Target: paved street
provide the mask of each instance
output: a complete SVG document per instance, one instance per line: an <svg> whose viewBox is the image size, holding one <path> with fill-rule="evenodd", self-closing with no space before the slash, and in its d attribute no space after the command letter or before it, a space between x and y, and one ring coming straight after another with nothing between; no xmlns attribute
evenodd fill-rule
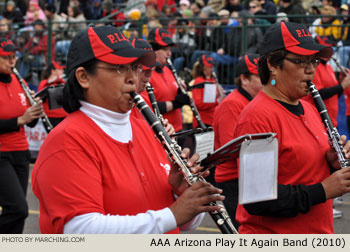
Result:
<svg viewBox="0 0 350 252"><path fill-rule="evenodd" d="M40 232L38 223L39 213L39 204L37 199L33 193L31 187L31 179L28 188L27 196L30 210L30 214L26 221L25 230L24 228L24 233L29 234L39 234ZM335 207L338 209L343 211L344 215L342 218L334 220L335 233L340 234L350 234L350 194L348 194L343 196L343 205ZM201 226L194 230L182 233L187 234L185 233L193 234L211 234L220 233L220 232L212 220L210 215L206 215L206 216Z"/></svg>

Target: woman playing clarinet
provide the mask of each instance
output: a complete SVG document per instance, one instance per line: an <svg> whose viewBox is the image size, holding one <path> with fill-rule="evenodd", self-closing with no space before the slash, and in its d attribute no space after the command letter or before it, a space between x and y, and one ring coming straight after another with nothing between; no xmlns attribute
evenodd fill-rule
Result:
<svg viewBox="0 0 350 252"><path fill-rule="evenodd" d="M4 38L0 40L0 143L0 205L2 209L0 216L0 234L21 234L23 231L25 220L28 215L28 206L26 200L26 196L29 174L29 166L30 158L28 142L24 132L24 124L34 127L37 122L37 119L41 117L43 112L42 103L39 97L35 99L36 105L31 106L18 80L12 71L16 63L16 47L12 41Z"/></svg>
<svg viewBox="0 0 350 252"><path fill-rule="evenodd" d="M259 48L260 58L258 64L258 69L263 88L253 100L245 107L240 116L234 133L234 137L250 133L276 132L278 141L278 171L277 175L278 191L277 199L242 205L238 205L236 219L240 224L239 233L334 233L332 209L332 199L350 191L350 167L340 168L336 152L330 146L327 135L319 114L313 105L301 99L310 93L308 84L313 78L321 57L329 58L333 52L332 48L316 43L304 25L290 22L280 22L272 25L266 32L263 40ZM348 141L343 149L346 158L350 157L349 153L350 145ZM346 137L342 136L340 140L341 144L345 143Z"/></svg>
<svg viewBox="0 0 350 252"><path fill-rule="evenodd" d="M171 34L166 30L162 28L154 28L149 33L147 40L152 46L156 54L160 66L157 66L152 74L150 81L150 83L154 90L154 94L157 101L160 111L165 119L168 119L169 123L173 125L176 132L183 130L181 109L183 105L190 104L190 98L180 90L178 80L175 78L173 73L167 65L167 61L171 56L171 47L175 45L175 44L171 38ZM182 86L184 83L180 83Z"/></svg>
<svg viewBox="0 0 350 252"><path fill-rule="evenodd" d="M203 212L219 211L220 207L207 205L213 201L223 200L220 189L214 187L207 182L199 181L189 187L182 174L169 160L162 146L145 120L130 116L130 112L134 105L132 94L138 90L139 77L142 70L142 65L150 66L155 64L155 52L134 47L120 30L111 26L97 26L82 30L73 38L68 53L67 68L68 78L63 91L63 107L70 114L51 131L41 148L33 170L32 182L33 190L40 202L40 229L42 233L104 233L115 234L138 233L175 233L197 227L203 218ZM197 173L202 169L196 164L198 153L187 160L187 164L193 173ZM181 157L186 158L189 150L182 150Z"/></svg>

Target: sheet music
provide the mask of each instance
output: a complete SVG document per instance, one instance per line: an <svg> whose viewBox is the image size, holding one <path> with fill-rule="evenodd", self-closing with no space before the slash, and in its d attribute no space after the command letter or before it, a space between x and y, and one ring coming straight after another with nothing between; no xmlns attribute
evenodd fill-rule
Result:
<svg viewBox="0 0 350 252"><path fill-rule="evenodd" d="M203 102L206 103L214 103L216 99L216 85L214 84L206 84L204 85L204 89Z"/></svg>
<svg viewBox="0 0 350 252"><path fill-rule="evenodd" d="M239 203L243 204L256 202L275 199L277 198L277 177L278 155L278 143L276 138L272 139L262 139L247 141L243 142L240 152L239 173Z"/></svg>
<svg viewBox="0 0 350 252"><path fill-rule="evenodd" d="M199 162L205 158L206 156L207 158L207 154L213 152L214 148L214 131L210 131L206 132L193 135L195 136L196 148L195 152L199 154L200 155Z"/></svg>

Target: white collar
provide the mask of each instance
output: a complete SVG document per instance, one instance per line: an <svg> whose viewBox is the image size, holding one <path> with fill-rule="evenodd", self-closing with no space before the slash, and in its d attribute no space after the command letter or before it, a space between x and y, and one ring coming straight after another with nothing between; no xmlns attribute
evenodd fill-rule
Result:
<svg viewBox="0 0 350 252"><path fill-rule="evenodd" d="M126 143L132 140L132 130L130 120L130 116L131 110L126 113L120 113L114 112L98 106L88 103L84 101L80 101L81 105L80 110L90 118L107 134L114 139L123 143Z"/></svg>

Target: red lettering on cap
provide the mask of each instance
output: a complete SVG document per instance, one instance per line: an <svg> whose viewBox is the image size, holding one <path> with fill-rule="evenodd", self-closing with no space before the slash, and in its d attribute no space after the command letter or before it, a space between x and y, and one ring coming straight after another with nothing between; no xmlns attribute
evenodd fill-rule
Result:
<svg viewBox="0 0 350 252"><path fill-rule="evenodd" d="M296 30L297 33L299 38L302 37L302 33L301 30Z"/></svg>
<svg viewBox="0 0 350 252"><path fill-rule="evenodd" d="M107 36L109 39L112 45L113 44L119 42L125 41L129 41L124 35L123 33L114 33L114 35L107 35Z"/></svg>
<svg viewBox="0 0 350 252"><path fill-rule="evenodd" d="M253 59L255 65L256 64L257 66L259 58L255 58L257 59Z"/></svg>
<svg viewBox="0 0 350 252"><path fill-rule="evenodd" d="M7 46L8 45L12 45L13 44L12 41L4 41L2 42L1 42L0 46L3 47Z"/></svg>
<svg viewBox="0 0 350 252"><path fill-rule="evenodd" d="M305 30L303 28L302 30L305 37L311 36L311 35L307 29L305 34Z"/></svg>
<svg viewBox="0 0 350 252"><path fill-rule="evenodd" d="M120 34L116 33L115 34L115 35L118 41L120 42L125 41L129 41L124 35L123 33L118 33Z"/></svg>
<svg viewBox="0 0 350 252"><path fill-rule="evenodd" d="M171 38L171 34L167 33L161 33L161 35L160 33L161 37L167 37Z"/></svg>
<svg viewBox="0 0 350 252"><path fill-rule="evenodd" d="M115 37L112 35L107 35L107 36L109 39L112 45L113 44L115 43Z"/></svg>

